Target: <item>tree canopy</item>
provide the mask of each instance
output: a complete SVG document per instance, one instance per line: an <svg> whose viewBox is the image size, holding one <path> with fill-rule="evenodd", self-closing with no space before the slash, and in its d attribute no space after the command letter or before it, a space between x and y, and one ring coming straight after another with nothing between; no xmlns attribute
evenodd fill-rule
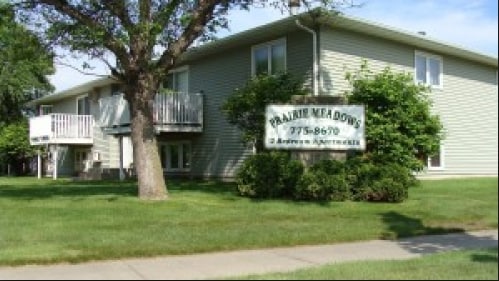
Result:
<svg viewBox="0 0 499 281"><path fill-rule="evenodd" d="M15 22L14 12L11 6L4 3L0 2L0 126L19 120L22 116L22 111L26 102L53 89L48 80L47 75L54 73L53 62L53 56L47 47L43 45L37 37L31 32L21 25Z"/></svg>
<svg viewBox="0 0 499 281"><path fill-rule="evenodd" d="M9 172L20 175L28 171L27 164L29 159L34 156L36 151L34 147L30 145L28 137L29 136L27 120L23 119L4 126L0 128L0 159L1 163L0 168L0 173L2 173L2 166L10 165L12 169Z"/></svg>
<svg viewBox="0 0 499 281"><path fill-rule="evenodd" d="M434 155L438 152L440 142L443 137L442 130L443 128L438 116L431 114L431 101L428 95L430 88L415 84L412 75L407 73L397 73L388 68L379 73L374 73L368 69L367 64L363 64L359 72L347 74L347 78L352 85L353 89L348 95L348 101L352 104L364 104L366 109L366 147L365 156L374 163L384 164L389 163L398 164L412 171L419 171L423 168L426 157Z"/></svg>

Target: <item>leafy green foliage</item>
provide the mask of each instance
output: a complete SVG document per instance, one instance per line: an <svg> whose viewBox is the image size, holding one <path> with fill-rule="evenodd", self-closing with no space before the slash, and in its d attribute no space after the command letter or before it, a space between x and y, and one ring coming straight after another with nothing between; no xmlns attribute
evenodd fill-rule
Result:
<svg viewBox="0 0 499 281"><path fill-rule="evenodd" d="M352 191L352 199L362 201L395 202L401 202L408 198L408 189L412 186L416 185L417 181L407 168L398 164L390 164L378 165L368 162L364 162L351 171L351 175L354 180L351 181Z"/></svg>
<svg viewBox="0 0 499 281"><path fill-rule="evenodd" d="M337 174L329 174L324 171L319 169L316 169L305 172L296 186L294 194L295 199L302 200L325 201L343 201L350 198L349 185L345 173Z"/></svg>
<svg viewBox="0 0 499 281"><path fill-rule="evenodd" d="M430 109L431 104L428 95L430 88L415 84L410 74L396 73L387 68L380 73L375 74L368 69L365 63L357 74L347 74L347 78L353 86L353 90L348 95L349 104L364 104L366 111L366 147L365 156L376 164L395 163L407 168L412 171L418 171L424 169L424 160L426 156L433 155L438 152L440 142L442 138L442 126L438 117L431 114Z"/></svg>
<svg viewBox="0 0 499 281"><path fill-rule="evenodd" d="M335 201L342 201L350 199L350 187L347 178L347 172L345 162L337 160L322 160L309 167L308 169L301 177L296 187L295 186L294 198L300 200L313 200L326 201L330 200Z"/></svg>
<svg viewBox="0 0 499 281"><path fill-rule="evenodd" d="M303 83L288 73L282 73L277 75L262 75L256 76L249 80L243 88L237 89L233 93L222 106L222 110L230 123L237 126L242 132L242 138L244 142L254 144L257 151L263 151L264 147L263 143L265 127L265 110L267 105L273 103L288 103L293 95L303 95L307 93L303 88Z"/></svg>
<svg viewBox="0 0 499 281"><path fill-rule="evenodd" d="M288 154L283 152L271 152L269 153L258 153L247 158L237 173L236 178L239 193L244 196L260 198L285 198L290 197L296 184L303 172L303 165L298 160L291 160Z"/></svg>
<svg viewBox="0 0 499 281"><path fill-rule="evenodd" d="M15 123L10 124L0 128L0 162L13 165L18 174L24 170L20 166L36 153L34 147L30 145L28 137L29 137L28 126L26 120L22 120Z"/></svg>
<svg viewBox="0 0 499 281"><path fill-rule="evenodd" d="M38 95L43 94L53 89L45 75L52 74L54 70L51 52L44 46L40 42L36 36L25 28L14 21L14 12L10 6L0 1L0 127L11 122L15 122L20 119L25 108L25 103Z"/></svg>
<svg viewBox="0 0 499 281"><path fill-rule="evenodd" d="M292 198L297 200L318 201L343 201L352 199L358 201L393 202L401 202L408 198L408 189L418 183L409 169L398 164L375 164L366 158L360 157L351 158L346 161L330 160L323 160L311 166L305 172L302 163L295 160L291 161L288 155L283 152L271 152L269 153L259 153L248 158L238 172L237 181L239 193L243 196L263 198Z"/></svg>

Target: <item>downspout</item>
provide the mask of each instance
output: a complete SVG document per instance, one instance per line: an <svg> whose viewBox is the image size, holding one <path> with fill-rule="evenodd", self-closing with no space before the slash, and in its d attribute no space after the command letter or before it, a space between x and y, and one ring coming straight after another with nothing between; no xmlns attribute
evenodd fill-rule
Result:
<svg viewBox="0 0 499 281"><path fill-rule="evenodd" d="M300 19L296 19L295 22L297 26L306 31L312 34L313 46L313 74L312 72L313 80L313 96L318 96L319 94L319 63L317 53L317 35L316 31L310 28L303 25L299 20Z"/></svg>

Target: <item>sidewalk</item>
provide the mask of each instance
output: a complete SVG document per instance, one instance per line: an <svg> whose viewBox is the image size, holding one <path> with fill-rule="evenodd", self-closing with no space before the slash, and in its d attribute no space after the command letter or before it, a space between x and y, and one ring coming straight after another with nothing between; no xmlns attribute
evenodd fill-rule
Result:
<svg viewBox="0 0 499 281"><path fill-rule="evenodd" d="M276 271L287 271L330 263L360 260L370 260L407 259L444 251L492 247L498 247L498 229L472 232L443 235L422 236L394 241L378 240L330 245L305 246L256 250L249 250L206 254L118 260L93 262L72 265L64 264L44 266L0 267L0 280L83 280L111 280L124 279L129 280L172 279L213 279L252 274L266 273Z"/></svg>

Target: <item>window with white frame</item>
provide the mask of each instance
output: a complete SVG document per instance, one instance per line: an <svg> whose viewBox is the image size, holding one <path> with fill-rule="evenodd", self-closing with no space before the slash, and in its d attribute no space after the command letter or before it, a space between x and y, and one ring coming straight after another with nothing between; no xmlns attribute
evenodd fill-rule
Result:
<svg viewBox="0 0 499 281"><path fill-rule="evenodd" d="M252 75L267 74L275 74L286 71L286 39L280 39L274 41L255 46L252 47Z"/></svg>
<svg viewBox="0 0 499 281"><path fill-rule="evenodd" d="M40 108L39 115L47 115L52 113L53 111L53 106L51 105L40 105Z"/></svg>
<svg viewBox="0 0 499 281"><path fill-rule="evenodd" d="M80 115L90 115L90 101L88 95L83 95L85 96L78 97L77 100L77 114Z"/></svg>
<svg viewBox="0 0 499 281"><path fill-rule="evenodd" d="M163 168L167 171L189 171L191 167L191 142L172 142L170 143L164 143L160 144L160 150L161 160Z"/></svg>
<svg viewBox="0 0 499 281"><path fill-rule="evenodd" d="M186 67L181 67L181 68L174 70L170 73L168 75L166 79L163 83L163 88L173 90L171 91L182 93L188 93L188 68Z"/></svg>
<svg viewBox="0 0 499 281"><path fill-rule="evenodd" d="M428 170L443 170L444 168L444 148L441 144L440 147L439 152L435 155L428 157L428 161L427 166L428 166Z"/></svg>
<svg viewBox="0 0 499 281"><path fill-rule="evenodd" d="M443 65L442 59L440 56L432 55L421 52L415 52L415 81L422 84L427 85L438 88L441 88L443 84L442 82L443 73L442 75Z"/></svg>

